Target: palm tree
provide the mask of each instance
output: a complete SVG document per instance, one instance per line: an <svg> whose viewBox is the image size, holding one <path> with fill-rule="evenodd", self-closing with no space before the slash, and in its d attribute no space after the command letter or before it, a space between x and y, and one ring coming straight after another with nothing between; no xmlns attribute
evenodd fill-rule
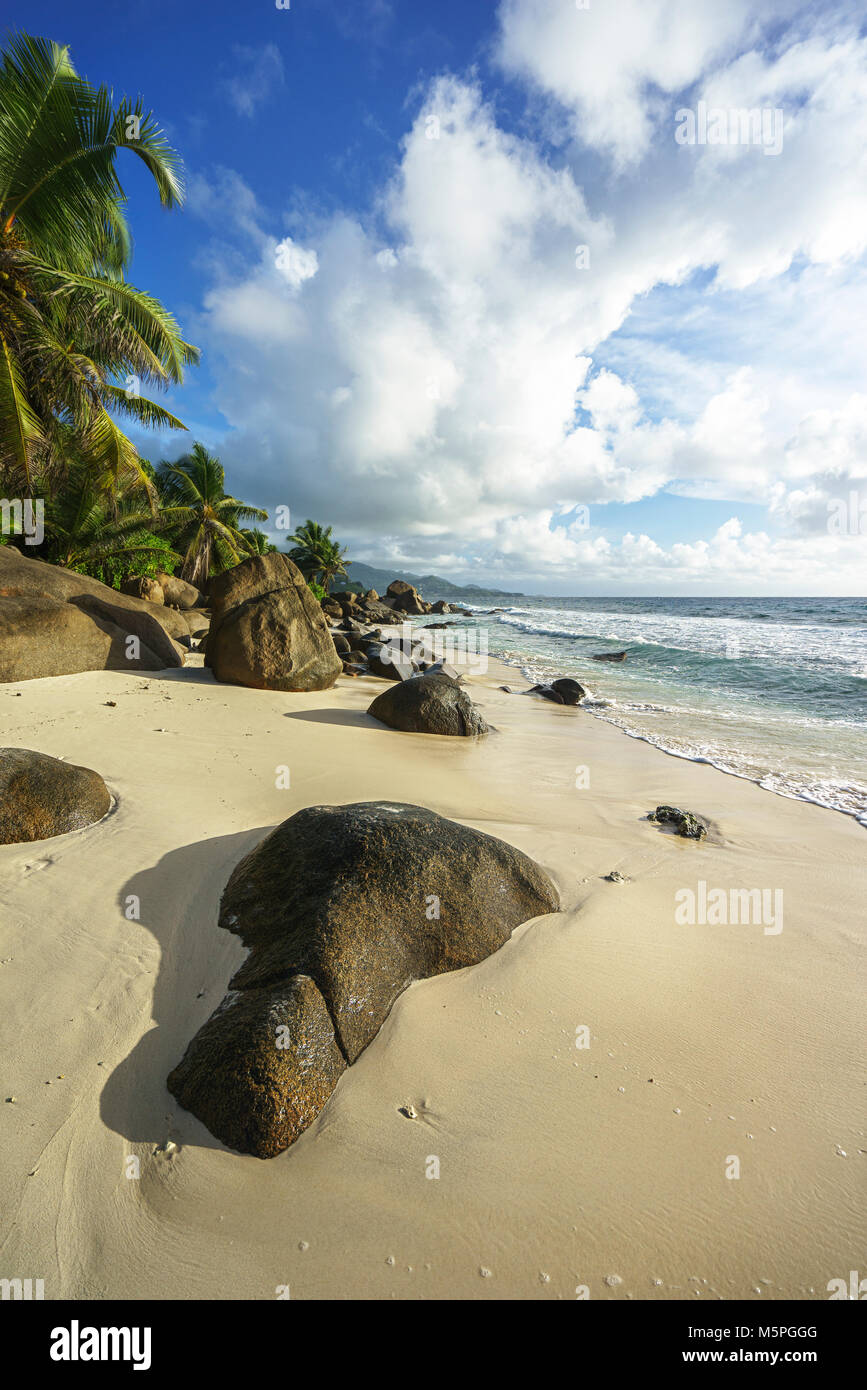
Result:
<svg viewBox="0 0 867 1390"><path fill-rule="evenodd" d="M174 545L184 555L180 577L195 585L202 587L211 573L218 573L234 565L251 553L244 533L238 528L241 521L260 519L266 521L269 513L226 494L224 469L218 458L209 453L203 445L196 443L191 452L172 464L161 463L156 474L161 504L159 528L166 527Z"/></svg>
<svg viewBox="0 0 867 1390"><path fill-rule="evenodd" d="M347 567L351 562L345 560L343 548L332 538L332 526L325 528L309 519L289 539L296 544L289 552L289 557L299 568L308 580L318 581L327 592L334 578L348 575Z"/></svg>
<svg viewBox="0 0 867 1390"><path fill-rule="evenodd" d="M105 86L95 87L76 73L66 47L19 32L11 37L0 61L0 487L23 496L61 484L67 468L69 430L74 432L76 458L87 461L99 491L111 496L133 481L148 489L134 446L113 417L116 412L149 427L185 428L179 420L140 392L143 385L161 387L182 380L184 366L198 361L198 351L182 339L177 323L159 302L124 279L131 253L130 235L123 212L125 195L117 169L117 154L124 148L137 156L151 173L165 207L177 206L184 200L179 161L151 114L123 99L117 106Z"/></svg>
<svg viewBox="0 0 867 1390"><path fill-rule="evenodd" d="M270 542L266 534L258 528L240 530L240 533L244 539L249 554L263 556L277 551L277 546Z"/></svg>
<svg viewBox="0 0 867 1390"><path fill-rule="evenodd" d="M156 531L160 524L139 489L131 488L108 503L97 487L87 461L73 457L64 487L47 501L44 520L45 536L37 557L90 575L116 587L133 572L141 573L172 568L182 559Z"/></svg>

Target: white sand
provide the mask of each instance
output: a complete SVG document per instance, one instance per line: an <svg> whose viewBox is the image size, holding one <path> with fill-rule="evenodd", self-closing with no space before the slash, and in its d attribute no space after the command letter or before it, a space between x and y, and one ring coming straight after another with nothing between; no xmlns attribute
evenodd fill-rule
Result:
<svg viewBox="0 0 867 1390"><path fill-rule="evenodd" d="M80 833L31 846L0 846L0 1277L44 1278L46 1298L272 1298L287 1283L293 1298L573 1298L580 1284L595 1298L827 1298L826 1283L864 1265L865 1150L859 1002L864 980L865 832L844 816L777 797L707 767L668 757L584 713L497 690L499 682L523 683L493 667L473 693L498 731L479 744L387 731L364 713L383 682L342 678L335 691L288 696L219 685L197 667L150 677L96 672L0 687L3 739L98 769L118 799L108 819ZM167 1094L164 1078L218 1001L243 948L215 925L219 895L235 862L274 825L305 805L380 798L418 803L512 842L544 864L560 884L566 912L523 927L502 951L474 969L415 985L398 1001L380 1035L342 1079L319 1121L286 1153L268 1162L228 1152ZM704 879L711 887L784 889L784 930L675 923L674 892ZM677 839L642 819L661 800L684 805L713 819L717 832L701 845ZM130 894L141 899L140 922L123 915ZM600 877L616 867L632 881L614 886ZM281 764L291 768L291 790L274 785ZM591 1048L575 1048L578 1026L590 1027ZM590 788L576 789L576 766L589 768ZM140 1179L125 1176L128 1155L140 1159ZM731 1155L740 1159L740 1179L725 1177ZM429 1157L439 1158L439 1179L426 1177Z"/></svg>

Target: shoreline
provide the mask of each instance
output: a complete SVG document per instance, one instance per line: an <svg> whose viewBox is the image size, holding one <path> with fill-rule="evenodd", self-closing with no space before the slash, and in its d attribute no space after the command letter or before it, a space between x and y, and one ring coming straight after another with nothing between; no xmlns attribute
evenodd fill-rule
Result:
<svg viewBox="0 0 867 1390"><path fill-rule="evenodd" d="M97 768L117 800L107 818L83 831L39 844L0 846L4 932L0 978L4 1039L4 1151L2 1265L44 1276L46 1298L272 1298L275 1285L290 1283L293 1298L571 1298L585 1285L592 1299L825 1298L827 1281L857 1267L865 1232L856 1222L867 1143L858 1100L865 863L858 823L794 798L771 803L756 784L658 750L574 709L499 692L513 668L491 657L486 675L466 682L494 730L479 742L393 732L365 713L383 681L342 676L331 690L295 696L216 683L195 656L184 669L152 673L92 672L2 687L9 741ZM538 860L561 887L563 913L525 924L501 950L477 966L410 986L311 1128L281 1157L265 1161L230 1153L169 1096L164 1078L221 998L244 950L216 925L216 905L232 867L268 830L303 806L377 799L409 801L505 839ZM768 936L760 924L680 926L674 919L675 893L701 883L784 891L785 926ZM660 801L706 814L712 831L701 845L677 839L643 818ZM276 790L274 768L290 765L291 788ZM123 915L130 894L141 901L140 921ZM440 1158L440 1179L425 1178L429 1156ZM742 1164L738 1182L724 1175L731 1155ZM589 787L576 789L576 766L589 769ZM140 1160L140 1179L124 1176L129 1157ZM586 1026L590 1048L574 1045ZM616 868L628 882L604 881Z"/></svg>
<svg viewBox="0 0 867 1390"><path fill-rule="evenodd" d="M766 770L760 777L738 770L709 755L688 753L654 740L652 735L629 727L613 718L607 718L604 710L612 704L611 699L588 692L589 699L583 703L584 712L617 729L628 737L645 743L670 757L681 759L701 765L706 764L726 775L744 780L775 796L816 806L855 820L858 825L867 831L867 811L833 804L802 792L789 791L779 787L764 785L764 779L775 774ZM523 657L516 657L512 660L502 656L489 656L487 660L498 662L505 673L518 672L529 688L534 682L524 669L533 657L528 653ZM556 674L565 674L554 664L551 671ZM476 619L489 615L483 612L472 616ZM681 713L675 706L668 711ZM617 707L618 700L612 702Z"/></svg>
<svg viewBox="0 0 867 1390"><path fill-rule="evenodd" d="M609 719L600 711L594 708L592 703L582 705L584 712L616 729L627 737L644 743L666 756L701 765L706 765L725 775L746 781L771 795L817 807L854 820L858 825L867 830L867 814L832 805L802 794L791 793L778 788L763 786L762 780L723 765L709 757L693 756L654 742L650 736L630 729ZM530 688L530 682L519 662L515 662L514 666L503 658L493 658L500 661L506 671L517 669Z"/></svg>

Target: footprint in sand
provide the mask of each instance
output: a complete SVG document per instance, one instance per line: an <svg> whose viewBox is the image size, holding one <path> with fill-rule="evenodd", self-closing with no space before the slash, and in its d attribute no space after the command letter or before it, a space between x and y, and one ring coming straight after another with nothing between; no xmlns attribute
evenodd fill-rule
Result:
<svg viewBox="0 0 867 1390"><path fill-rule="evenodd" d="M19 865L22 875L26 875L32 872L42 870L52 865L54 861L50 856L39 860L25 862Z"/></svg>

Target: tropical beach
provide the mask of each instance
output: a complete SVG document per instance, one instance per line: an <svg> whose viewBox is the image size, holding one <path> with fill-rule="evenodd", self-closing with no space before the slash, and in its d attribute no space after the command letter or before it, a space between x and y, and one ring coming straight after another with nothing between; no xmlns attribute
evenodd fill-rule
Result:
<svg viewBox="0 0 867 1390"><path fill-rule="evenodd" d="M863 950L864 829L835 812L775 797L714 769L667 757L582 712L498 691L509 672L493 664L471 693L497 731L481 743L392 732L366 714L378 681L342 677L331 691L289 696L217 684L196 666L154 676L90 673L3 687L4 728L15 741L104 772L117 801L101 824L37 846L2 846L4 1073L18 1100L4 1115L4 1259L11 1268L40 1269L56 1298L267 1298L284 1283L296 1298L571 1298L585 1285L594 1299L824 1299L829 1280L858 1267L865 1139L859 1084L861 985L852 963ZM266 1162L229 1151L165 1092L165 1076L221 999L244 951L216 922L219 897L232 868L271 828L304 806L378 799L419 804L516 845L555 878L565 911L522 927L507 946L478 966L410 986L364 1054L345 1072L322 1115L284 1155ZM674 894L705 881L711 888L782 887L786 914L778 935L758 923L678 925ZM659 800L691 806L714 822L707 840L695 845L645 821ZM275 789L275 763L291 765L291 788ZM130 1154L141 1159L141 1182L123 1177ZM130 893L142 899L139 922L123 915ZM590 787L575 789L577 764L590 768ZM51 978L50 1006L38 983Z"/></svg>
<svg viewBox="0 0 867 1390"><path fill-rule="evenodd" d="M127 1360L169 1375L164 1341L137 1355L132 1332L166 1329L188 1304L342 1301L590 1301L599 1345L611 1336L607 1304L651 1304L680 1346L719 1327L748 1361L754 1325L784 1360L804 1360L813 1311L762 1308L867 1298L863 1036L867 798L864 410L856 353L802 354L860 301L864 249L833 218L852 192L845 158L832 196L809 198L776 243L744 249L751 208L802 197L825 124L867 77L866 43L841 4L828 17L707 14L694 30L678 0L595 10L507 0L419 18L401 3L251 16L240 44L220 3L179 98L188 19L172 17L172 53L60 26L47 3L2 38L0 92L0 1289L3 1302L58 1304L49 1360ZM313 109L320 118L307 148L289 118ZM136 92L139 68L165 113ZM813 104L787 109L813 81Z"/></svg>

